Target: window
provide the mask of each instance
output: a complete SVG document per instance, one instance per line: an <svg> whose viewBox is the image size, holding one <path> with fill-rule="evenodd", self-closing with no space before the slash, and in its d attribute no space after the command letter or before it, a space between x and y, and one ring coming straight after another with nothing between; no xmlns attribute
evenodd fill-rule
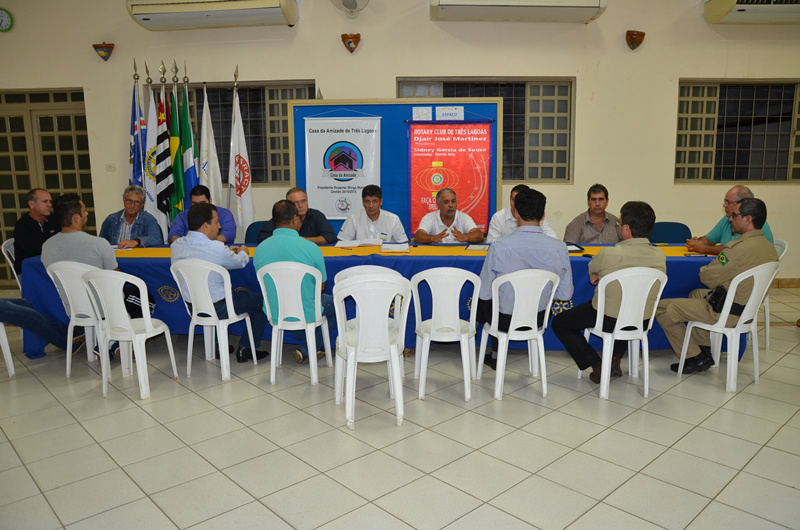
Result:
<svg viewBox="0 0 800 530"><path fill-rule="evenodd" d="M715 181L800 181L800 138L797 133L800 123L800 89L798 84L744 84L692 83L686 82L680 84L678 113L675 176L676 181L702 180Z"/></svg>
<svg viewBox="0 0 800 530"><path fill-rule="evenodd" d="M254 182L285 185L290 182L289 133L288 101L295 99L313 99L315 95L315 84L310 82L252 85L242 83L238 90L241 111ZM230 87L216 87L208 86L207 92L223 182L227 182L231 132L233 93ZM199 125L202 121L203 91L201 86L189 90L190 115L199 139Z"/></svg>
<svg viewBox="0 0 800 530"><path fill-rule="evenodd" d="M4 241L12 237L15 222L28 211L26 195L31 188L39 187L47 189L55 198L65 193L77 193L81 195L89 212L86 231L96 232L87 128L83 92L79 88L53 91L0 92L0 202L2 209L0 220L0 232ZM6 286L15 285L13 275L8 267L0 265L0 285Z"/></svg>
<svg viewBox="0 0 800 530"><path fill-rule="evenodd" d="M426 80L404 79L398 83L399 98L424 97L464 98L479 97L503 97L502 160L502 179L513 181L533 180L538 181L569 182L571 173L572 131L572 81L534 80Z"/></svg>

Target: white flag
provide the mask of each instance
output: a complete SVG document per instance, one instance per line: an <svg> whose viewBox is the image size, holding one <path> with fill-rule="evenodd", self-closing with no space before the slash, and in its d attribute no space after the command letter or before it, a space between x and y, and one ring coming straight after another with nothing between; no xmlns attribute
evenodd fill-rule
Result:
<svg viewBox="0 0 800 530"><path fill-rule="evenodd" d="M155 103L156 95L148 88L150 99L148 109L147 123L151 132L147 135L146 142L144 171L143 178L143 187L145 191L145 211L153 215L157 220L165 240L167 236L169 223L167 216L158 207L157 196L158 198L157 181L157 161L156 152L158 140L158 116Z"/></svg>
<svg viewBox="0 0 800 530"><path fill-rule="evenodd" d="M221 173L215 144L215 140L206 90L204 86L204 102L201 129L201 135L198 160L199 162L199 169L198 174L201 184L209 188L212 200L212 202L218 205L222 205L224 200L222 188Z"/></svg>
<svg viewBox="0 0 800 530"><path fill-rule="evenodd" d="M242 119L239 104L238 91L234 88L233 113L231 132L231 148L228 179L229 186L235 186L237 222L244 232L254 220L254 205L252 195L252 175L246 145Z"/></svg>

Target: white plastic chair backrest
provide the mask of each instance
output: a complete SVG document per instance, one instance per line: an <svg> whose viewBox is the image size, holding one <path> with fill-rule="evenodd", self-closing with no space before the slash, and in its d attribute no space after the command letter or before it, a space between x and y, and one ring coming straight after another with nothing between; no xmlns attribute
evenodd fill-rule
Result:
<svg viewBox="0 0 800 530"><path fill-rule="evenodd" d="M141 298L144 302L148 299L146 286L143 280L137 277L117 271L109 270L97 270L85 273L82 278L96 311L100 315L104 315L107 329L111 333L120 334L124 333L132 338L134 334L130 318L125 307L123 289L126 282L132 284L138 288ZM149 310L144 306L142 313L142 318L146 332L151 334L154 330Z"/></svg>
<svg viewBox="0 0 800 530"><path fill-rule="evenodd" d="M376 265L358 265L341 270L334 276L334 284L335 284L343 280L354 276L368 274L388 274L403 277L400 273L390 268Z"/></svg>
<svg viewBox="0 0 800 530"><path fill-rule="evenodd" d="M222 277L224 297L229 317L235 315L232 298L229 294L232 293L230 274L224 267L196 258L190 258L177 261L170 266L170 270L182 294L187 311L192 317L196 317L203 313L213 318L217 317L209 286L209 276L215 273ZM192 303L192 309L187 305Z"/></svg>
<svg viewBox="0 0 800 530"><path fill-rule="evenodd" d="M14 267L15 259L14 238L10 238L4 242L0 248L4 257L12 271L19 287L21 288L21 283Z"/></svg>
<svg viewBox="0 0 800 530"><path fill-rule="evenodd" d="M336 284L333 293L338 330L345 330L347 322L345 299L350 298L355 302L358 340L356 350L356 359L368 362L386 360L390 351L391 337L389 311L394 302L395 319L399 317L399 330L404 330L410 305L411 289L410 281L401 276L384 275L379 277L359 276L346 279ZM342 333L339 340L346 340L346 334Z"/></svg>
<svg viewBox="0 0 800 530"><path fill-rule="evenodd" d="M257 272L257 277L262 286L262 293L266 304L268 320L272 326L278 325L279 327L285 322L306 322L302 293L302 283L307 274L314 278L314 321L321 321L321 292L320 288L322 281L321 272L315 268L301 263L287 261L271 263L260 268ZM270 301L267 295L266 284L267 278L271 278L277 292L278 308L271 307ZM274 314L276 309L278 314L277 322Z"/></svg>
<svg viewBox="0 0 800 530"><path fill-rule="evenodd" d="M775 248L778 255L778 260L781 261L785 254L788 249L788 244L785 240L779 239L775 239L774 244Z"/></svg>
<svg viewBox="0 0 800 530"><path fill-rule="evenodd" d="M544 324L542 329L546 328L550 310L555 293L560 281L559 276L551 271L536 269L522 269L496 278L492 283L492 298L495 302L500 300L500 287L509 282L514 290L514 302L509 329L509 334L522 328L538 329L538 315L540 302L543 296L548 296ZM492 303L492 318L491 327L497 328L499 321L499 303ZM544 294L551 284L549 295Z"/></svg>
<svg viewBox="0 0 800 530"><path fill-rule="evenodd" d="M644 320L649 320L647 331L652 328L655 312L662 293L667 281L666 273L656 269L647 267L631 267L608 274L599 280L598 287L597 318L594 329L603 329L603 323L605 316L606 290L608 286L616 282L620 287L621 293L621 301L614 332L618 336L628 331L632 337L642 333ZM659 282L656 297L653 301L649 312L647 311L649 298L656 282Z"/></svg>
<svg viewBox="0 0 800 530"><path fill-rule="evenodd" d="M477 275L463 269L448 267L441 267L424 270L411 277L411 281L417 325L423 321L419 292L420 283L426 282L431 292L431 327L433 331L450 328L454 331L459 330L460 313L459 304L461 292L465 283L470 282L473 288L469 322L472 330L475 326L477 302L481 282Z"/></svg>
<svg viewBox="0 0 800 530"><path fill-rule="evenodd" d="M81 280L82 276L87 272L99 270L97 267L79 262L69 261L59 261L50 264L46 270L56 287L68 316L71 320L77 317L86 317L97 318L96 313L86 288Z"/></svg>
<svg viewBox="0 0 800 530"><path fill-rule="evenodd" d="M742 282L750 278L754 279L750 295L737 324L740 327L748 325L752 322L765 298L770 285L777 274L780 265L777 261L763 264L743 272L738 275L731 281L720 317L715 326L727 327L727 321L737 290Z"/></svg>

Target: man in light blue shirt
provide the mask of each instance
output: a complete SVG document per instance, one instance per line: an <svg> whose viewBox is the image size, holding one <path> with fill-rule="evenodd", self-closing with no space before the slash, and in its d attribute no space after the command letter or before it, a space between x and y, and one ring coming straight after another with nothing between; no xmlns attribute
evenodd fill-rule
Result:
<svg viewBox="0 0 800 530"><path fill-rule="evenodd" d="M742 185L738 185L731 188L726 194L723 203L725 215L712 229L709 233L704 236L687 240L687 247L689 251L711 255L719 255L725 245L731 241L739 238L740 234L734 234L731 223L730 218L731 213L734 212L739 201L746 198L754 198L752 191L747 187ZM774 243L774 238L771 229L766 222L762 228L763 235L771 242Z"/></svg>
<svg viewBox="0 0 800 530"><path fill-rule="evenodd" d="M230 270L245 268L249 261L248 250L244 245L228 247L216 238L220 230L217 209L212 203L199 203L192 206L188 212L187 219L189 231L186 236L178 238L171 246L171 263L184 259L195 258L210 262ZM261 296L243 288L238 288L232 292L234 309L237 313L247 312L250 317L255 348L259 347L266 323L266 316L263 310L263 300ZM218 318L224 319L228 317L225 299L230 293L225 293L223 279L219 274L213 273L209 276L209 287ZM252 358L251 350L254 346L250 344L246 329L242 333L236 353L238 363L246 362ZM270 352L257 350L257 359L266 358ZM181 289L182 293L188 294L185 289ZM187 296L186 301L191 304Z"/></svg>
<svg viewBox="0 0 800 530"><path fill-rule="evenodd" d="M280 200L273 205L272 214L275 228L272 235L259 244L254 255L254 265L257 271L262 267L271 263L287 261L301 263L315 268L320 271L322 284L316 286L314 279L308 274L303 280L301 292L306 322L315 322L315 289L321 289L322 315L328 317L329 323L335 325L333 300L332 296L324 293L326 285L327 275L323 255L317 244L300 236L299 232L303 223L294 202L287 200ZM299 341L299 349L294 351L295 360L300 364L307 359L309 354L305 331L295 331L294 335ZM267 277L265 284L268 299L271 307L277 316L279 311L277 291L273 282ZM316 328L316 345L323 345L321 327ZM318 359L321 352L317 352Z"/></svg>
<svg viewBox="0 0 800 530"><path fill-rule="evenodd" d="M540 269L553 272L559 276L560 282L555 294L555 300L570 300L573 294L572 274L568 251L565 243L544 234L540 224L544 216L546 200L544 194L532 189L519 191L515 199L514 215L517 221L518 227L513 233L494 242L489 250L480 275L481 283L477 311L477 322L482 324L491 323L493 304L499 303L499 327L501 331L507 331L510 323L514 302L513 288L509 285L502 286L499 293L501 299L492 301L492 282L499 276L525 269ZM543 323L547 301L550 294L548 290L544 295L538 309L539 325ZM485 364L494 369L496 365L496 354L485 357ZM497 351L498 346L496 337L492 337L493 351Z"/></svg>

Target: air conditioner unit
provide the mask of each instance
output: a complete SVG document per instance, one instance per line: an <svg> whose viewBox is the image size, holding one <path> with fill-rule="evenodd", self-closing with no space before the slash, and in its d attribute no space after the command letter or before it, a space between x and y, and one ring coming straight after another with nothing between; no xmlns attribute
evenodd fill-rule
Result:
<svg viewBox="0 0 800 530"><path fill-rule="evenodd" d="M128 11L135 21L150 31L159 31L216 28L272 25L295 25L298 15L297 0L127 0Z"/></svg>
<svg viewBox="0 0 800 530"><path fill-rule="evenodd" d="M704 17L708 23L747 24L800 24L800 0L705 0Z"/></svg>
<svg viewBox="0 0 800 530"><path fill-rule="evenodd" d="M430 19L436 21L482 21L505 22L551 22L588 23L602 15L607 6L607 0L430 0Z"/></svg>

